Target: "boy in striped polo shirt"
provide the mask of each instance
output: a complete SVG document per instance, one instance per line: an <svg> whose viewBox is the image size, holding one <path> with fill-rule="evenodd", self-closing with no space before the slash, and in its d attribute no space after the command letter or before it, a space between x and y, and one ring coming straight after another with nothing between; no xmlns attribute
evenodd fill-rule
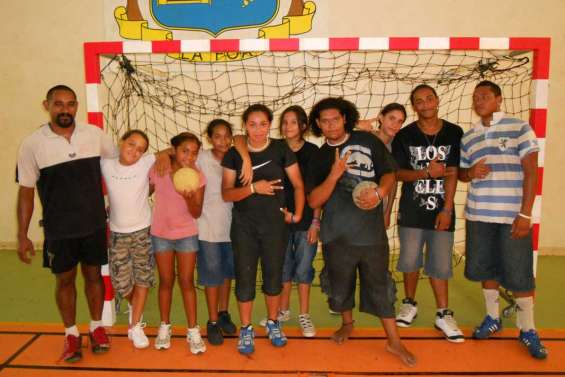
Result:
<svg viewBox="0 0 565 377"><path fill-rule="evenodd" d="M475 339L486 339L502 328L499 312L499 285L513 292L518 306L517 325L520 329L519 339L534 358L543 359L547 357L547 352L535 330L533 313L535 285L533 273L533 251L531 233L531 216L537 182L537 172L538 146L535 134L527 123L517 119L507 117L500 110L502 99L500 87L491 81L482 81L476 87L473 94L473 109L481 119L462 137L459 179L464 182L470 182L465 212L466 224L466 256L465 275L468 279L481 282L485 299L487 315L483 321L472 333Z"/></svg>

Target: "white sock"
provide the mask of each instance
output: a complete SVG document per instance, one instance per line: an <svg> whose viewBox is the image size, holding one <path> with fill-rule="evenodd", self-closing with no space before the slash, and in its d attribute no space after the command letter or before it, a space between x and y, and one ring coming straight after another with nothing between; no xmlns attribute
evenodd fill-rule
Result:
<svg viewBox="0 0 565 377"><path fill-rule="evenodd" d="M192 328L187 328L187 333L198 333L200 332L199 329L198 325Z"/></svg>
<svg viewBox="0 0 565 377"><path fill-rule="evenodd" d="M534 301L532 296L527 297L519 297L515 299L518 309L516 315L516 321L518 328L523 331L527 331L535 329L534 322Z"/></svg>
<svg viewBox="0 0 565 377"><path fill-rule="evenodd" d="M80 336L80 334L78 329L76 325L73 325L73 326L66 328L65 329L65 336L72 335L78 337Z"/></svg>
<svg viewBox="0 0 565 377"><path fill-rule="evenodd" d="M95 329L103 326L103 324L101 320L96 321L91 319L89 327L90 332L94 332Z"/></svg>
<svg viewBox="0 0 565 377"><path fill-rule="evenodd" d="M499 319L499 289L483 289L483 293L484 295L487 314L494 319Z"/></svg>

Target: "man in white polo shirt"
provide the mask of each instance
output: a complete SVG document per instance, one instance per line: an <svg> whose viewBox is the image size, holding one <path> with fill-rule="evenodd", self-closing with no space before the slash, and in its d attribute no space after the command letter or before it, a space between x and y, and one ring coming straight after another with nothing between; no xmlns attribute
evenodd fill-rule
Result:
<svg viewBox="0 0 565 377"><path fill-rule="evenodd" d="M114 157L117 151L111 138L95 126L74 123L78 105L76 95L72 89L63 85L57 85L49 90L43 104L51 120L39 128L22 142L18 155L18 180L19 186L17 211L18 223L18 257L25 263L30 263L31 257L35 254L32 243L27 234L34 207L34 192L36 186L43 209L42 223L44 232L43 265L51 269L56 279L56 300L65 328L65 346L62 359L69 362L79 361L82 357L80 335L75 323L76 311L76 275L79 262L85 282L85 290L91 318L89 337L93 353L101 353L109 350L109 341L101 322L101 318L104 299L104 286L100 270L102 265L107 263L106 218L101 179L100 157Z"/></svg>
<svg viewBox="0 0 565 377"><path fill-rule="evenodd" d="M535 330L533 313L535 285L533 273L533 250L531 234L531 219L537 184L537 162L539 149L536 137L529 124L521 120L508 117L501 111L502 95L500 87L491 81L482 81L475 88L473 95L473 108L481 120L465 133L462 139L459 179L470 183L465 211L466 225L466 256L465 275L468 279L482 282L487 314L483 321L472 333L475 339L485 339L502 329L502 323L499 316L499 285L513 292L518 308L516 320L520 331L519 339L527 348L531 356L540 359L547 358L547 352Z"/></svg>

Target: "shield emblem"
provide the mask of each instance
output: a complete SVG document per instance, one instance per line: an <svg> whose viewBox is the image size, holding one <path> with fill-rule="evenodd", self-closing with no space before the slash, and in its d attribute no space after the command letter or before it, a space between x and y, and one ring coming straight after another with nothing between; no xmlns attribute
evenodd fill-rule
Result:
<svg viewBox="0 0 565 377"><path fill-rule="evenodd" d="M207 32L215 37L221 33L228 30L263 26L271 22L279 11L279 0L149 0L152 17L160 26L169 29L203 31Z"/></svg>

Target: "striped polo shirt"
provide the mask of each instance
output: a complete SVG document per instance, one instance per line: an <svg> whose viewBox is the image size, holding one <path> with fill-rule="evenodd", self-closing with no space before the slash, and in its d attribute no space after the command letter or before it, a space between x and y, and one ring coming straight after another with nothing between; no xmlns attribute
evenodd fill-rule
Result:
<svg viewBox="0 0 565 377"><path fill-rule="evenodd" d="M18 182L20 186L31 188L37 187L38 194L42 205L43 226L46 239L53 240L84 237L105 226L106 218L101 179L100 157L117 157L117 150L110 136L95 126L81 124L77 124L69 141L65 137L55 134L48 124L44 124L21 143L18 155Z"/></svg>
<svg viewBox="0 0 565 377"><path fill-rule="evenodd" d="M524 176L521 161L524 157L530 153L539 151L538 143L535 135L529 124L519 119L505 117L504 112L497 112L493 114L493 119L490 127L483 127L481 120L465 133L461 141L461 151L460 168L469 168L485 157L491 172L483 179L474 179L470 182L465 210L465 216L466 220L494 223L512 224L521 207Z"/></svg>

